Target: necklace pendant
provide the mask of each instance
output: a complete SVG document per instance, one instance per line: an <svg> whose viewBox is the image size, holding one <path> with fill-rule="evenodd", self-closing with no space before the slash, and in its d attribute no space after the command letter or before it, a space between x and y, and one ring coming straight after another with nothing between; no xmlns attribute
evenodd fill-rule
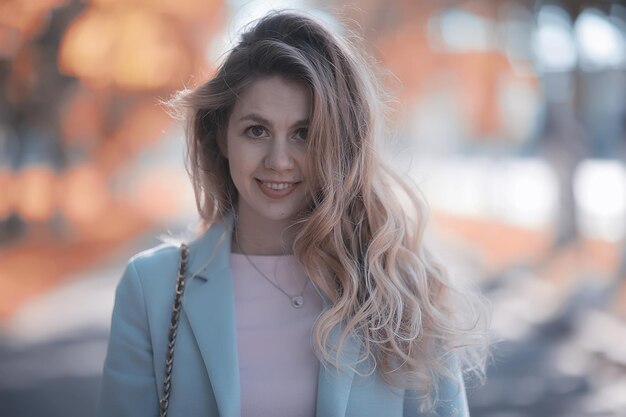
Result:
<svg viewBox="0 0 626 417"><path fill-rule="evenodd" d="M298 296L293 296L291 299L292 307L296 308L298 309L303 307L304 303L304 299L302 295L296 295Z"/></svg>

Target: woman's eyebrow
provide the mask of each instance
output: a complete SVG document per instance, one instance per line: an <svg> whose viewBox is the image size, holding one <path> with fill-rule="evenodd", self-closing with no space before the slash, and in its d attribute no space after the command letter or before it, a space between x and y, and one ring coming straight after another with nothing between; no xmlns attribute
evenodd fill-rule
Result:
<svg viewBox="0 0 626 417"><path fill-rule="evenodd" d="M267 119L263 117L257 113L249 113L239 118L239 121L252 121L261 124L268 125L269 127L273 127L273 123Z"/></svg>
<svg viewBox="0 0 626 417"><path fill-rule="evenodd" d="M269 120L265 118L257 113L249 113L239 118L238 122L247 121L252 121L260 124L265 125L271 128L274 128L274 124ZM300 126L305 126L309 124L308 118L297 121L291 127Z"/></svg>

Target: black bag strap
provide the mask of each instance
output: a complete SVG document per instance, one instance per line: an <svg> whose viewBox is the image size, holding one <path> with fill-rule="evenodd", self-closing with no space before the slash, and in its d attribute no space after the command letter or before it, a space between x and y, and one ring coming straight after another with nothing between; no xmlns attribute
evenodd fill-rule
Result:
<svg viewBox="0 0 626 417"><path fill-rule="evenodd" d="M162 395L159 401L160 411L160 417L167 417L171 387L171 380L173 365L174 351L180 314L182 299L185 287L185 279L188 256L188 246L183 243L180 248L180 258L179 267L175 290L173 305L169 327L168 342L165 364L165 373L163 385Z"/></svg>

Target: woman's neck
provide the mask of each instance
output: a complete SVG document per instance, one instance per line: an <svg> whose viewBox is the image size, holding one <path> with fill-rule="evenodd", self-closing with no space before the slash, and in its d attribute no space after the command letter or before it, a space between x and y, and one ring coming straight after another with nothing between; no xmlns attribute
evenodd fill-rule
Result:
<svg viewBox="0 0 626 417"><path fill-rule="evenodd" d="M295 233L295 228L291 227L291 222L251 221L244 216L237 216L235 222L235 227L232 238L231 250L236 253L243 253L249 255L267 255L265 256L291 254Z"/></svg>

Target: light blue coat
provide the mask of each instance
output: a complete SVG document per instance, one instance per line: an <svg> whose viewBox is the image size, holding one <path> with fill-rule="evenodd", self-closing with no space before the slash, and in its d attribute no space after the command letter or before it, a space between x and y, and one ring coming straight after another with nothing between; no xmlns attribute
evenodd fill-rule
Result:
<svg viewBox="0 0 626 417"><path fill-rule="evenodd" d="M170 397L169 417L240 417L240 388L233 287L229 260L232 219L221 225L215 225L190 245L187 281L175 350L172 390ZM98 411L98 417L158 417L158 399L162 389L169 322L179 259L179 248L173 245L162 245L131 258L117 288L107 355L104 368ZM405 398L404 392L385 383L379 375L362 376L348 369L338 371L331 367L320 366L317 397L317 417L365 417L424 416L417 411L417 402ZM440 417L469 417L463 382L443 382L440 387L441 401L437 410ZM342 363L355 364L358 354L357 344L351 340L342 359Z"/></svg>

